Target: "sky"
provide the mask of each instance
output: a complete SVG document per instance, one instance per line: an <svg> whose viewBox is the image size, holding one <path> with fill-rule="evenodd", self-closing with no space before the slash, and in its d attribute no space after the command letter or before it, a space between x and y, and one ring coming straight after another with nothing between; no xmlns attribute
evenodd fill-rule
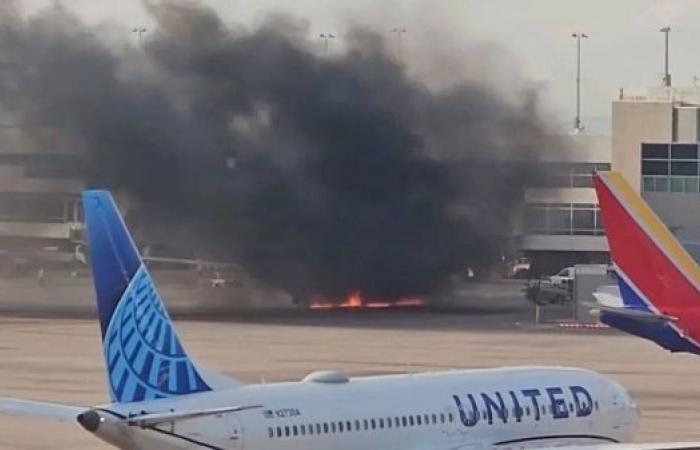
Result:
<svg viewBox="0 0 700 450"><path fill-rule="evenodd" d="M700 1L694 0L439 0L261 0L251 1L229 0L201 0L204 4L216 9L226 21L252 26L271 12L285 12L308 22L310 36L316 38L319 33L333 33L337 38L329 45L340 46L344 32L356 23L387 34L387 39L392 39L398 52L397 35L389 30L399 27L407 31L401 35L402 54L409 65L426 61L415 55L424 55L437 45L450 50L445 54L456 55L440 65L439 76L434 69L431 76L446 82L468 70L505 86L522 77L532 80L540 91L543 107L562 130L572 127L575 108L576 41L570 36L574 32L582 32L591 36L582 43L582 116L584 125L591 132L609 133L611 103L621 87L637 89L660 84L663 70L664 35L658 29L671 25L670 67L674 85L693 86L695 76L700 76L700 54L693 43L700 42L700 28L696 25L700 12ZM140 0L64 0L59 2L91 24L115 24L128 34L135 25L149 27L150 21ZM509 63L503 71L498 71L499 64L489 64L490 70L503 73L483 73L479 69L481 57L508 59ZM25 0L20 3L27 15L58 0ZM460 60L459 54L470 55L471 60ZM522 73L510 73L509 67L517 67ZM479 46L478 59L472 49Z"/></svg>

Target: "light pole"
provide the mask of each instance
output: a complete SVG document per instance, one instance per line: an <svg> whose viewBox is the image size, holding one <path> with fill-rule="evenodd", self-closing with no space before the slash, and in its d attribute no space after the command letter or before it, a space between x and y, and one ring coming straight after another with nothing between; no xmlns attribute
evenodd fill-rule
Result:
<svg viewBox="0 0 700 450"><path fill-rule="evenodd" d="M142 34L146 32L147 32L147 28L143 27L137 27L132 29L132 33L136 33L137 35L138 42L139 46L141 46L142 40Z"/></svg>
<svg viewBox="0 0 700 450"><path fill-rule="evenodd" d="M396 27L391 30L391 32L396 34L397 36L397 49L399 58L403 57L402 56L402 34L406 33L407 32L406 28L402 27Z"/></svg>
<svg viewBox="0 0 700 450"><path fill-rule="evenodd" d="M331 33L322 33L318 36L324 40L324 53L326 54L328 53L329 45L329 40L331 39L335 39L335 35Z"/></svg>
<svg viewBox="0 0 700 450"><path fill-rule="evenodd" d="M666 88L671 86L671 76L669 72L669 34L671 30L671 26L667 26L659 30L659 31L665 34L665 50L664 67L664 71L663 84Z"/></svg>
<svg viewBox="0 0 700 450"><path fill-rule="evenodd" d="M572 37L576 39L577 43L577 56L576 79L576 115L574 121L574 131L580 132L583 128L581 118L581 113L580 109L581 97L580 87L581 75L581 39L587 39L589 36L584 33L576 32L577 33L572 33Z"/></svg>

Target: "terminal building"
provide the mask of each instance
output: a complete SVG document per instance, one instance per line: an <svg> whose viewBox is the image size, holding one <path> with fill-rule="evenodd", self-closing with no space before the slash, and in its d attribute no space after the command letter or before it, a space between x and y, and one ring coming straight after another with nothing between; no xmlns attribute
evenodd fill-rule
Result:
<svg viewBox="0 0 700 450"><path fill-rule="evenodd" d="M82 216L80 204L80 192L84 186L79 158L68 150L69 144L62 142L61 136L51 129L41 130L37 134L45 134L46 140L55 143L50 150L33 141L28 141L24 133L16 126L0 126L0 272L9 274L24 270L33 270L54 263L61 264L75 260L82 237Z"/></svg>
<svg viewBox="0 0 700 450"><path fill-rule="evenodd" d="M549 149L546 154L545 171L548 175L539 186L530 187L525 192L525 201L519 250L532 261L531 272L535 274L552 274L567 266L578 263L603 263L607 261L607 246L591 175L594 170L611 170L611 136L580 133L561 136L562 149Z"/></svg>
<svg viewBox="0 0 700 450"><path fill-rule="evenodd" d="M641 95L621 94L619 99L613 102L613 149L612 160L614 169L620 171L627 180L643 197L677 237L694 254L700 240L700 162L698 145L700 141L700 87L658 87L649 89Z"/></svg>
<svg viewBox="0 0 700 450"><path fill-rule="evenodd" d="M612 102L612 136L590 135L584 132L563 137L564 150L548 155L547 170L555 174L548 182L550 186L534 186L526 190L522 234L519 241L520 252L532 260L533 275L556 273L561 268L578 263L603 263L608 261L607 244L590 175L593 170L615 170L620 172L693 254L700 254L700 87L671 87L659 86L636 92L621 90L618 98Z"/></svg>

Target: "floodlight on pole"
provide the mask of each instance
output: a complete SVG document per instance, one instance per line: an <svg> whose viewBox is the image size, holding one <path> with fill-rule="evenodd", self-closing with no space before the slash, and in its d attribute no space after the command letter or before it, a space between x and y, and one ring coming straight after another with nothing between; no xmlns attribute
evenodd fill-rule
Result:
<svg viewBox="0 0 700 450"><path fill-rule="evenodd" d="M580 87L581 83L581 39L586 39L590 36L584 33L577 32L572 34L572 37L576 39L577 43L577 48L576 83L576 115L574 121L574 131L580 132L583 128L581 117L581 91Z"/></svg>
<svg viewBox="0 0 700 450"><path fill-rule="evenodd" d="M335 35L331 33L322 33L318 36L324 41L324 53L327 54L329 49L329 40L334 39L335 39Z"/></svg>
<svg viewBox="0 0 700 450"><path fill-rule="evenodd" d="M396 34L397 36L397 52L400 59L402 56L402 34L405 34L407 31L407 29L403 27L397 27L390 30L391 32Z"/></svg>
<svg viewBox="0 0 700 450"><path fill-rule="evenodd" d="M136 33L137 35L138 42L139 46L141 46L142 40L142 34L146 32L147 32L147 28L143 27L136 27L132 29L132 33Z"/></svg>
<svg viewBox="0 0 700 450"><path fill-rule="evenodd" d="M659 31L665 34L665 41L664 64L664 69L663 84L666 88L671 86L671 76L669 70L669 34L671 30L670 25L660 29Z"/></svg>

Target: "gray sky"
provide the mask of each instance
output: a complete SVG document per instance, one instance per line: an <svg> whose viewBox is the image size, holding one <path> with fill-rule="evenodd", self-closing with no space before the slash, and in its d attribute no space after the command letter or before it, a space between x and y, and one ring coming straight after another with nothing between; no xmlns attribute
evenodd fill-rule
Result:
<svg viewBox="0 0 700 450"><path fill-rule="evenodd" d="M609 128L610 102L617 94L619 87L642 87L660 84L663 67L663 35L658 30L665 25L671 25L671 69L674 85L693 85L693 76L700 76L700 54L693 43L700 42L700 28L696 25L700 14L700 0L441 0L258 0L254 1L226 0L207 0L201 2L215 8L228 21L253 25L268 12L281 11L308 20L312 35L328 31L341 36L351 23L366 25L381 31L390 29L400 25L408 29L403 38L403 48L408 57L418 49L424 51L436 42L449 47L452 54L459 55L460 51L478 44L483 46L486 56L491 42L507 49L506 57L515 61L525 76L538 82L541 87L545 106L564 127L570 127L573 120L574 103L575 41L570 35L575 31L583 31L591 36L583 44L583 120L592 131L605 131ZM63 4L75 11L89 23L122 22L126 32L136 24L148 25L149 20L139 0L63 0ZM24 0L22 4L28 13L51 3L55 0ZM458 70L479 71L479 61L460 61ZM502 83L509 83L511 73L483 74ZM443 71L450 72L449 63Z"/></svg>

